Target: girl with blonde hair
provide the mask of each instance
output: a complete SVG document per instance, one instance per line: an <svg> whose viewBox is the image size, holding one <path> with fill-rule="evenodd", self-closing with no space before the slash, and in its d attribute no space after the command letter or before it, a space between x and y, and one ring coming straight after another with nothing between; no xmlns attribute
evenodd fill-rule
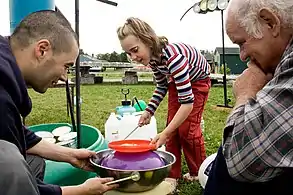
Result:
<svg viewBox="0 0 293 195"><path fill-rule="evenodd" d="M210 67L207 61L201 53L195 48L187 44L181 43L169 43L167 38L157 36L154 30L145 22L137 18L131 17L126 20L125 24L117 29L117 34L123 49L129 56L133 60L137 62L150 67L154 74L157 85L146 109L139 121L140 126L148 124L154 114L160 103L168 92L168 109L167 126L161 133L157 135L153 141L158 147L166 143L166 150L174 154L178 161L173 165L169 176L166 181L171 182L176 190L178 178L181 178L181 149L182 149L190 172L182 177L190 181L197 180L198 171L201 164L206 157L204 141L200 124L202 115L208 96L211 85L210 78Z"/></svg>

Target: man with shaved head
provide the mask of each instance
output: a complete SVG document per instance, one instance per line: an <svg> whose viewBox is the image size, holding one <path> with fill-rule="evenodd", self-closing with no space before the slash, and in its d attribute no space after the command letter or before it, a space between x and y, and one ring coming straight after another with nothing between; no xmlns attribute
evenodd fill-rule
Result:
<svg viewBox="0 0 293 195"><path fill-rule="evenodd" d="M106 185L107 182L113 180L112 178L93 178L89 179L82 184L74 186L62 186L46 184L43 182L45 165L43 158L61 162L69 163L75 167L90 171L88 160L96 152L83 149L75 149L56 145L45 141L23 126L21 117L25 117L31 112L32 106L27 90L27 85L30 85L36 92L43 93L53 84L60 80L67 81L66 73L68 68L74 64L79 52L79 45L77 37L70 24L63 15L57 12L44 10L30 14L23 19L9 38L0 36L0 195L84 195L101 194L115 187L115 185Z"/></svg>
<svg viewBox="0 0 293 195"><path fill-rule="evenodd" d="M293 194L293 176L293 62L293 0L231 0L227 12L226 31L232 42L240 46L240 58L244 61L249 60L247 69L238 77L233 86L233 91L236 101L235 106L227 120L223 135L223 141L212 167L205 189L205 195L276 194Z"/></svg>

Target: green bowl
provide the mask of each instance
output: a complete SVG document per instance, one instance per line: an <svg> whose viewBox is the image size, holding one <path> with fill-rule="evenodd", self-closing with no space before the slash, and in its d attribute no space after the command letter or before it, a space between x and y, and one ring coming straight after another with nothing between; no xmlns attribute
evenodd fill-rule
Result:
<svg viewBox="0 0 293 195"><path fill-rule="evenodd" d="M72 166L68 163L51 161L52 160L46 160L46 167L44 179L44 182L51 184L54 184L62 186L73 185L78 185L82 183L89 178L97 176L96 174L78 169ZM109 148L103 136L100 131L96 128L92 126L84 124L81 124L80 140L81 148L85 148L96 152ZM62 126L72 126L67 123L51 123L49 124L44 124L36 125L28 127L31 131L35 132L40 131L47 131L52 132L56 128Z"/></svg>

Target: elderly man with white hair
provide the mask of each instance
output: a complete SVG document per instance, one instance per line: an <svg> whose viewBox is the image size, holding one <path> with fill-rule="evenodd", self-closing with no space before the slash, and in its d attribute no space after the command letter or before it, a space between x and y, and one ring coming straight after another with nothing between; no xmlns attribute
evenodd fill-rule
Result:
<svg viewBox="0 0 293 195"><path fill-rule="evenodd" d="M223 135L223 141L212 167L205 189L205 195L272 194L293 194L293 70L293 0L231 0L227 11L226 30L232 42L240 46L240 59L249 60L248 67L237 79L233 87L233 92L236 100L236 104L226 123Z"/></svg>

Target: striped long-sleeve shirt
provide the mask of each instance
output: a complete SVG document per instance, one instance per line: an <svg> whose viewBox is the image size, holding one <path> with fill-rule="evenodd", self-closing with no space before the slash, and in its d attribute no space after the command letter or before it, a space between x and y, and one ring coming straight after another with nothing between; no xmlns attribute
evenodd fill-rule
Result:
<svg viewBox="0 0 293 195"><path fill-rule="evenodd" d="M250 99L247 103L240 106L235 109L228 118L226 126L224 130L223 149L223 154L226 160L228 170L231 177L238 181L251 182L265 182L271 180L285 171L289 168L293 169L293 79L293 42L291 42L275 72L274 77L256 96L254 99Z"/></svg>
<svg viewBox="0 0 293 195"><path fill-rule="evenodd" d="M149 103L146 110L153 115L160 103L166 95L168 89L168 85L169 79L175 82L178 93L178 101L183 104L193 103L194 97L191 86L191 82L192 82L209 77L210 73L210 67L207 61L203 55L195 48L189 45L182 43L172 43L174 44L169 44L163 49L160 63L157 61L151 61L150 66L154 74L157 86Z"/></svg>

